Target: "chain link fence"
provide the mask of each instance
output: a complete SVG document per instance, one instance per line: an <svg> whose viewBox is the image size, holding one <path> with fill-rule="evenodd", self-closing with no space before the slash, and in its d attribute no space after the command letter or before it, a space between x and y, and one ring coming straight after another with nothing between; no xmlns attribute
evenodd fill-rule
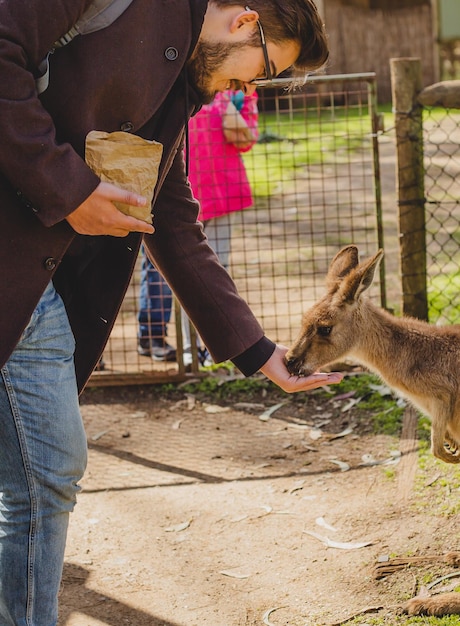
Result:
<svg viewBox="0 0 460 626"><path fill-rule="evenodd" d="M378 150L379 117L377 111L375 74L363 74L314 77L304 87L291 92L281 89L259 90L259 140L244 159L254 198L253 207L233 214L231 248L229 270L241 294L248 302L271 339L289 344L298 332L302 312L323 293L324 280L330 260L343 245L355 242L363 255L371 255L383 244ZM138 265L103 357L100 369L93 374L90 384L103 385L126 384L185 380L188 374L184 365L182 350L180 312L176 306L167 325L167 342L177 348L176 362L155 361L137 353L141 257ZM382 265L380 283L373 294L385 305L384 267ZM196 357L191 367L192 376L198 372Z"/></svg>
<svg viewBox="0 0 460 626"><path fill-rule="evenodd" d="M399 213L398 217L402 287L403 313L441 324L458 322L458 288L460 284L459 228L460 222L460 85L458 81L445 81L422 88L420 60L410 58L392 59L392 88L395 119Z"/></svg>
<svg viewBox="0 0 460 626"><path fill-rule="evenodd" d="M428 308L430 321L442 323L459 323L460 261L460 110L451 108L425 107L423 114L423 136L425 173L427 272L428 276Z"/></svg>

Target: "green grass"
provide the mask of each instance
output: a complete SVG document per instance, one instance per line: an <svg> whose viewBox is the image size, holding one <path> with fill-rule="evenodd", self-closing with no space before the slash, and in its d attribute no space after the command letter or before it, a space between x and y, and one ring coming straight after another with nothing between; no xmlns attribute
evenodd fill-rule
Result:
<svg viewBox="0 0 460 626"><path fill-rule="evenodd" d="M371 132L371 122L368 112L360 108L314 110L295 113L261 113L259 117L259 142L243 156L253 191L255 197L267 197L279 191L280 185L293 180L298 171L310 166L319 164L344 162L352 152L361 148Z"/></svg>
<svg viewBox="0 0 460 626"><path fill-rule="evenodd" d="M361 624L361 625L365 624L369 626L408 626L413 625L436 626L459 626L460 622L460 616L456 615L449 615L451 616L437 617L430 617L426 616L420 617L396 616L392 616L388 618L382 617L361 617L346 623L350 626Z"/></svg>
<svg viewBox="0 0 460 626"><path fill-rule="evenodd" d="M401 430L404 411L404 406L400 405L395 397L381 381L377 376L370 374L364 374L357 376L345 377L342 383L338 386L334 388L334 393L339 394L351 391L355 391L355 397L361 397L360 401L356 406L356 411L364 411L370 415L372 420L373 430L375 434L384 434L392 436L398 436Z"/></svg>
<svg viewBox="0 0 460 626"><path fill-rule="evenodd" d="M328 400L351 391L355 393L353 397L361 399L354 409L357 413L365 414L369 418L374 434L385 434L391 436L398 436L401 430L404 407L399 405L396 399L374 374L365 374L346 376L340 385L334 385L307 393L288 394L264 377L236 378L236 379L214 376L210 375L181 385L179 391L187 393L198 394L203 398L207 398L215 402L235 402L240 400L255 401L261 401L268 397L272 403L282 400L288 400L298 405L308 405L322 398ZM177 392L177 387L163 385L160 389L163 394L170 392ZM233 373L233 366L229 364L229 374ZM222 368L222 364L216 368Z"/></svg>
<svg viewBox="0 0 460 626"><path fill-rule="evenodd" d="M275 386L271 382L264 378L240 378L226 382L225 380L219 377L207 376L197 381L181 385L181 390L187 393L199 393L205 396L211 397L214 401L221 400L226 400L233 401L239 397L243 397L250 400L265 394L267 389L271 388L275 390Z"/></svg>
<svg viewBox="0 0 460 626"><path fill-rule="evenodd" d="M345 162L353 152L362 148L369 140L371 129L370 112L366 106L352 106L348 107L325 107L318 109L313 107L297 112L281 111L280 113L268 112L259 114L259 142L243 156L255 198L265 198L281 191L281 186L293 181L300 171L308 167L325 163L332 164ZM384 104L378 106L378 112L383 116L385 132L392 132L395 122L391 104ZM425 117L433 121L442 120L445 116L445 109L433 108L425 111Z"/></svg>
<svg viewBox="0 0 460 626"><path fill-rule="evenodd" d="M460 303L458 300L458 294L460 291L460 271L455 271L448 274L438 274L429 280L428 293L429 319L432 323L441 318L443 324L448 323L460 323Z"/></svg>

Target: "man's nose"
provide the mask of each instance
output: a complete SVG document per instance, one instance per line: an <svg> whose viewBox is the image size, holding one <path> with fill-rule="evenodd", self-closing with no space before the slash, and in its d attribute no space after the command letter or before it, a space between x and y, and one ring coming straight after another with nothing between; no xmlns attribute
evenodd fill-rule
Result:
<svg viewBox="0 0 460 626"><path fill-rule="evenodd" d="M251 95L256 91L257 87L257 86L250 83L245 82L243 87L243 91L245 94L246 95Z"/></svg>

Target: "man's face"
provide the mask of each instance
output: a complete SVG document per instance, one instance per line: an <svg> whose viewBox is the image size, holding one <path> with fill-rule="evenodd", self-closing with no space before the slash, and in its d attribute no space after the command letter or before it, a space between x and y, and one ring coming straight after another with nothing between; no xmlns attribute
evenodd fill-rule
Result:
<svg viewBox="0 0 460 626"><path fill-rule="evenodd" d="M257 87L251 84L252 80L265 76L265 66L264 57L261 45L242 43L224 43L212 42L200 39L195 50L193 57L189 62L188 67L189 76L203 103L210 103L217 92L229 89L242 90L246 93L253 93ZM295 42L287 42L281 45L270 43L267 46L272 74L275 76L294 64L299 53L299 45Z"/></svg>

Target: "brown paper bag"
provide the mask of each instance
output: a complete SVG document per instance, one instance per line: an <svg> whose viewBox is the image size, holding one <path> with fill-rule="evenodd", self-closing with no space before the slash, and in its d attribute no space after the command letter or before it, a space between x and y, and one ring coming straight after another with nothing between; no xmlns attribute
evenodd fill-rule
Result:
<svg viewBox="0 0 460 626"><path fill-rule="evenodd" d="M151 211L151 203L158 176L158 172L163 150L162 144L155 141L149 141L135 135L120 131L109 133L102 131L90 131L86 137L85 152L85 160L89 167L105 182L113 183L119 187L136 193L145 196L148 201L145 207L137 207L118 202L113 202L121 212L151 224L152 220Z"/></svg>

